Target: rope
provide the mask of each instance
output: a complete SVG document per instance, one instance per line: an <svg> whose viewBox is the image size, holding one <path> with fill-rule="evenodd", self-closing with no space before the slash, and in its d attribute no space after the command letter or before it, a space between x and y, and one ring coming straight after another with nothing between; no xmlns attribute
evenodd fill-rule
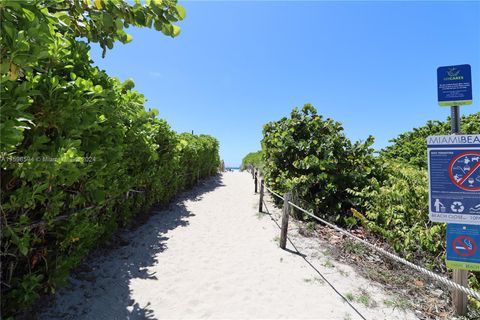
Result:
<svg viewBox="0 0 480 320"><path fill-rule="evenodd" d="M283 196L280 195L269 188L265 185L265 183L263 184L266 189L272 194L276 196L281 199L283 199Z"/></svg>
<svg viewBox="0 0 480 320"><path fill-rule="evenodd" d="M476 291L466 287L460 285L444 277L424 268L414 264L407 260L389 252L382 248L376 246L372 244L329 222L316 216L310 212L304 209L289 201L288 203L297 209L303 212L309 216L330 227L341 233L350 237L360 242L366 246L392 259L416 270L450 287L454 288L467 294L471 296L480 301L480 293ZM278 194L274 192L264 185L267 190L274 195L281 199L284 198Z"/></svg>
<svg viewBox="0 0 480 320"><path fill-rule="evenodd" d="M460 285L450 280L431 271L419 266L414 264L407 260L389 252L366 241L352 234L345 230L340 228L335 225L324 220L314 215L313 214L289 201L289 204L313 218L327 225L341 233L346 235L377 251L391 258L392 259L410 267L435 279L447 285L463 292L475 298L480 301L480 293L469 288Z"/></svg>

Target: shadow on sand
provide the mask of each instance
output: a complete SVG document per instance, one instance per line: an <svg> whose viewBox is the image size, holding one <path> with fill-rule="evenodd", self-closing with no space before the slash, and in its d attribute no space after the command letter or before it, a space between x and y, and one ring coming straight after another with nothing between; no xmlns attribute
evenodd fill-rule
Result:
<svg viewBox="0 0 480 320"><path fill-rule="evenodd" d="M156 255L168 249L168 239L166 235L169 231L179 227L185 227L189 225L189 220L194 214L185 209L184 201L200 201L205 194L224 186L221 174L201 182L191 190L184 192L171 202L167 209L152 209L152 215L147 222L131 232L121 235L121 241L113 248L104 248L95 251L74 271L69 279L69 284L57 293L51 306L45 308L36 319L156 319L148 304L142 306L131 298L130 283L131 279L157 279L155 275L148 272L148 268L157 262Z"/></svg>

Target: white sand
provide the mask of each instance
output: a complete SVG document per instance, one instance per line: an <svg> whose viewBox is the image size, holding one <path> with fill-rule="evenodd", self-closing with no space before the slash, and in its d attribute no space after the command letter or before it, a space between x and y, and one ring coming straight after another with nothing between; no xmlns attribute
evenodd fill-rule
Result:
<svg viewBox="0 0 480 320"><path fill-rule="evenodd" d="M278 245L279 228L269 216L258 217L258 195L254 195L251 175L239 172L228 172L221 177L209 180L193 190L182 195L168 210L157 213L144 225L123 237L129 243L112 251L106 256L90 258L87 264L92 269L78 274L71 278L71 285L57 294L55 305L42 313L40 319L191 319L196 318L251 319L362 319L357 312L337 294L301 256L288 251L281 250ZM366 307L357 302L351 303L365 319L416 319L411 312L406 313L386 307L382 301L388 298L379 287L358 276L352 268L329 260L314 243L295 235L295 224L291 223L291 234L295 244L320 273L342 294L352 293L357 294L361 288L366 289L377 303L377 307ZM269 204L268 208L275 218L279 211Z"/></svg>

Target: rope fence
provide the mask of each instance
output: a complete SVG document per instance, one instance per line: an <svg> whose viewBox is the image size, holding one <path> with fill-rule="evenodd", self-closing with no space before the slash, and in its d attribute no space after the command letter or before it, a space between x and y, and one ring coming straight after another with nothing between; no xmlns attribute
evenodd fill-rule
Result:
<svg viewBox="0 0 480 320"><path fill-rule="evenodd" d="M285 197L275 192L266 186L262 180L261 184L268 192L282 200L286 200L284 205L291 206L304 213L316 220L351 238L395 261L399 262L446 285L452 288L463 292L480 301L480 293L476 291L461 285L447 278L415 264L409 261L373 244L329 222L316 216L312 213L302 208L293 202L289 201L289 197L285 196ZM261 193L261 197L263 200L263 196Z"/></svg>

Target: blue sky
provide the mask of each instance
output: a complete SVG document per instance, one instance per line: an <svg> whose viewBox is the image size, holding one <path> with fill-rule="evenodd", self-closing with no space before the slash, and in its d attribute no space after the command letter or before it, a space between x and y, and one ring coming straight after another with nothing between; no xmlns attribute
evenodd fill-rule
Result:
<svg viewBox="0 0 480 320"><path fill-rule="evenodd" d="M388 144L388 140L429 120L444 119L449 115L449 108L439 107L436 100L436 68L440 66L469 63L472 67L473 105L461 107L462 115L479 111L480 65L480 2L364 2L210 1L178 1L187 9L187 18L179 24L183 33L173 40L152 29L128 29L134 41L125 45L118 42L103 60L99 48L93 44L92 57L95 63L110 74L124 80L131 78L135 80L137 90L146 95L146 108L156 108L175 130L211 134L219 139L221 146L221 156L228 166L237 166L246 153L260 149L263 124L287 116L293 107L311 103L325 116L342 122L347 136L353 140L366 139L370 134L376 137L375 148L382 148Z"/></svg>

